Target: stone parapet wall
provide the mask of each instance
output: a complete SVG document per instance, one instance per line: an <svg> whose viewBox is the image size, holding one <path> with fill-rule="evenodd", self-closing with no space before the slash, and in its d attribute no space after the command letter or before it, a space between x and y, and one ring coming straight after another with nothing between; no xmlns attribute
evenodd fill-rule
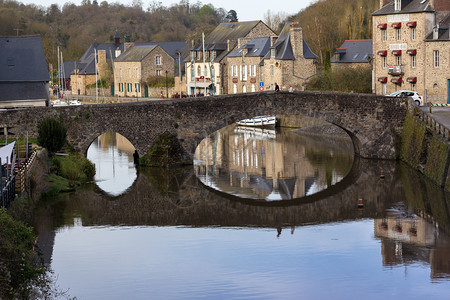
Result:
<svg viewBox="0 0 450 300"><path fill-rule="evenodd" d="M191 160L198 144L206 137L217 130L246 118L261 115L285 115L313 117L336 125L344 129L352 139L356 155L369 158L396 159L399 155L398 146L407 107L403 99L364 94L322 93L313 92L265 92L257 93L178 99L158 100L128 103L108 104L26 109L0 112L0 127L8 127L20 137L26 135L27 130L30 137L37 137L37 123L45 117L54 117L62 120L68 129L68 142L81 153L85 154L91 142L104 132L111 131L119 133L128 139L136 148L140 156L147 153L159 135L167 133L176 135L185 152L185 160Z"/></svg>

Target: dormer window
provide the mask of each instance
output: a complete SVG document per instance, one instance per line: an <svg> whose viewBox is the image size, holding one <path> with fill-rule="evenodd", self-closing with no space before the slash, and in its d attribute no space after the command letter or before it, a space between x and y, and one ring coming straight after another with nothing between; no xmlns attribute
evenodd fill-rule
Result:
<svg viewBox="0 0 450 300"><path fill-rule="evenodd" d="M400 11L401 9L401 0L394 0L394 10L396 11Z"/></svg>

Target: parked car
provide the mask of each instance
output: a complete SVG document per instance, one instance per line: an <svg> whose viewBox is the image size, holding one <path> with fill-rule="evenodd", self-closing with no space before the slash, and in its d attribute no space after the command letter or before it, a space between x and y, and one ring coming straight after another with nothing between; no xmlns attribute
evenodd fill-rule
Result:
<svg viewBox="0 0 450 300"><path fill-rule="evenodd" d="M401 90L390 94L387 96L400 97L412 97L412 98L418 106L421 106L423 103L423 101L421 97L418 93L414 91L405 90Z"/></svg>

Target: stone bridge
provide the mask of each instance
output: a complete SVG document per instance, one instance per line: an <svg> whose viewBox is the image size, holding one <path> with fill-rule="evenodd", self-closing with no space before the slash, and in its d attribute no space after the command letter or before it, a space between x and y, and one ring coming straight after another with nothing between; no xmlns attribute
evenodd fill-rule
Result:
<svg viewBox="0 0 450 300"><path fill-rule="evenodd" d="M176 134L185 152L186 159L192 160L196 147L206 136L223 127L245 118L262 115L276 115L307 116L317 118L339 126L347 132L352 139L356 155L366 158L394 159L398 157L398 148L400 136L408 105L402 99L366 94L352 94L313 92L264 92L258 93L179 99L163 100L144 102L25 109L5 111L0 111L0 127L7 127L9 133L22 138L28 130L30 137L37 136L37 123L45 117L54 117L63 121L68 129L68 140L76 150L85 155L92 141L100 135L107 131L117 132L125 137L134 145L140 157L146 153L161 134L168 133Z"/></svg>

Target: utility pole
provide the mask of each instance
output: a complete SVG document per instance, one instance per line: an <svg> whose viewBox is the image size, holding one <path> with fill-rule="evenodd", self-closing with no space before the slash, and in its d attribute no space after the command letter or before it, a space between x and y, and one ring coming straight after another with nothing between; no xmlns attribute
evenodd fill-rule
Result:
<svg viewBox="0 0 450 300"><path fill-rule="evenodd" d="M19 31L23 31L23 29L15 28L16 29L12 29L16 31L16 36L19 36Z"/></svg>

